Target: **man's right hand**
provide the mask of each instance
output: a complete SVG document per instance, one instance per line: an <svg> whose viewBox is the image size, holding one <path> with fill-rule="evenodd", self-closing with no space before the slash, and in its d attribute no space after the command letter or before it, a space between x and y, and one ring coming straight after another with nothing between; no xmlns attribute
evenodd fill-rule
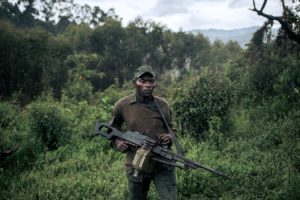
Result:
<svg viewBox="0 0 300 200"><path fill-rule="evenodd" d="M127 151L129 147L129 143L128 142L118 138L117 137L114 141L115 144L118 150L122 151L120 152L125 152Z"/></svg>

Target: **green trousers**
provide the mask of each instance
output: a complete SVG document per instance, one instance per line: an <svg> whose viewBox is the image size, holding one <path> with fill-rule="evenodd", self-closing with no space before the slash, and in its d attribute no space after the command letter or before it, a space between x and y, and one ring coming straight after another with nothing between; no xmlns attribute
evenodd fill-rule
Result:
<svg viewBox="0 0 300 200"><path fill-rule="evenodd" d="M154 184L159 197L162 200L176 200L177 190L176 183L175 170L176 169L172 166L167 165L157 166L154 172L150 174L141 172L140 171L137 177L133 176L134 172L133 169L129 170L127 170L128 180L128 186L131 198L131 200L147 200L147 196L152 180Z"/></svg>

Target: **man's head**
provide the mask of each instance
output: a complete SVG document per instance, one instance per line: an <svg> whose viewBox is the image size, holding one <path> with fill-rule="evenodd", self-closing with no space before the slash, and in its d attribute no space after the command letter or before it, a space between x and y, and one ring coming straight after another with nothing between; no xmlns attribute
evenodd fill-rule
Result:
<svg viewBox="0 0 300 200"><path fill-rule="evenodd" d="M136 71L134 75L134 85L138 94L144 97L147 97L152 96L155 86L155 74L153 70L150 66L140 66Z"/></svg>

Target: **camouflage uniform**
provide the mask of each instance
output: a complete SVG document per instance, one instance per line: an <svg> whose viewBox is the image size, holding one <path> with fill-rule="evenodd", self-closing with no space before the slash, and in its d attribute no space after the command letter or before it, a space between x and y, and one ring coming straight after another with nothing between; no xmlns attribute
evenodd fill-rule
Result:
<svg viewBox="0 0 300 200"><path fill-rule="evenodd" d="M154 101L158 104L170 127L172 127L172 114L169 105L164 99L157 97L153 97L153 100L146 104L139 101L136 94L132 94L119 100L116 104L114 110L114 117L112 123L115 128L121 129L123 123L125 123L126 129L132 131L136 131L158 140L159 135L163 133L167 133L167 129L158 110ZM129 148L125 164L128 177L128 181L129 191L131 195L131 199L137 200L138 199L146 199L151 181L153 181L160 198L164 200L172 199L172 200L176 199L176 194L177 190L176 187L175 170L173 166L159 163L154 163L154 169L152 173L148 173L140 172L138 176L134 178L132 163L136 149Z"/></svg>

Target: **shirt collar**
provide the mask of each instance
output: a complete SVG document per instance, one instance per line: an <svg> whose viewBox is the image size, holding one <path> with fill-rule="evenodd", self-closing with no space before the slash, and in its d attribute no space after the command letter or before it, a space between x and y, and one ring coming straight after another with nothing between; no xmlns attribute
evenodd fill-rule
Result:
<svg viewBox="0 0 300 200"><path fill-rule="evenodd" d="M130 104L136 103L137 101L137 99L136 94L133 94L130 100Z"/></svg>
<svg viewBox="0 0 300 200"><path fill-rule="evenodd" d="M137 94L136 93L132 95L130 100L130 104L132 104L137 103L138 99L137 101ZM153 95L153 99L155 102L155 98Z"/></svg>

